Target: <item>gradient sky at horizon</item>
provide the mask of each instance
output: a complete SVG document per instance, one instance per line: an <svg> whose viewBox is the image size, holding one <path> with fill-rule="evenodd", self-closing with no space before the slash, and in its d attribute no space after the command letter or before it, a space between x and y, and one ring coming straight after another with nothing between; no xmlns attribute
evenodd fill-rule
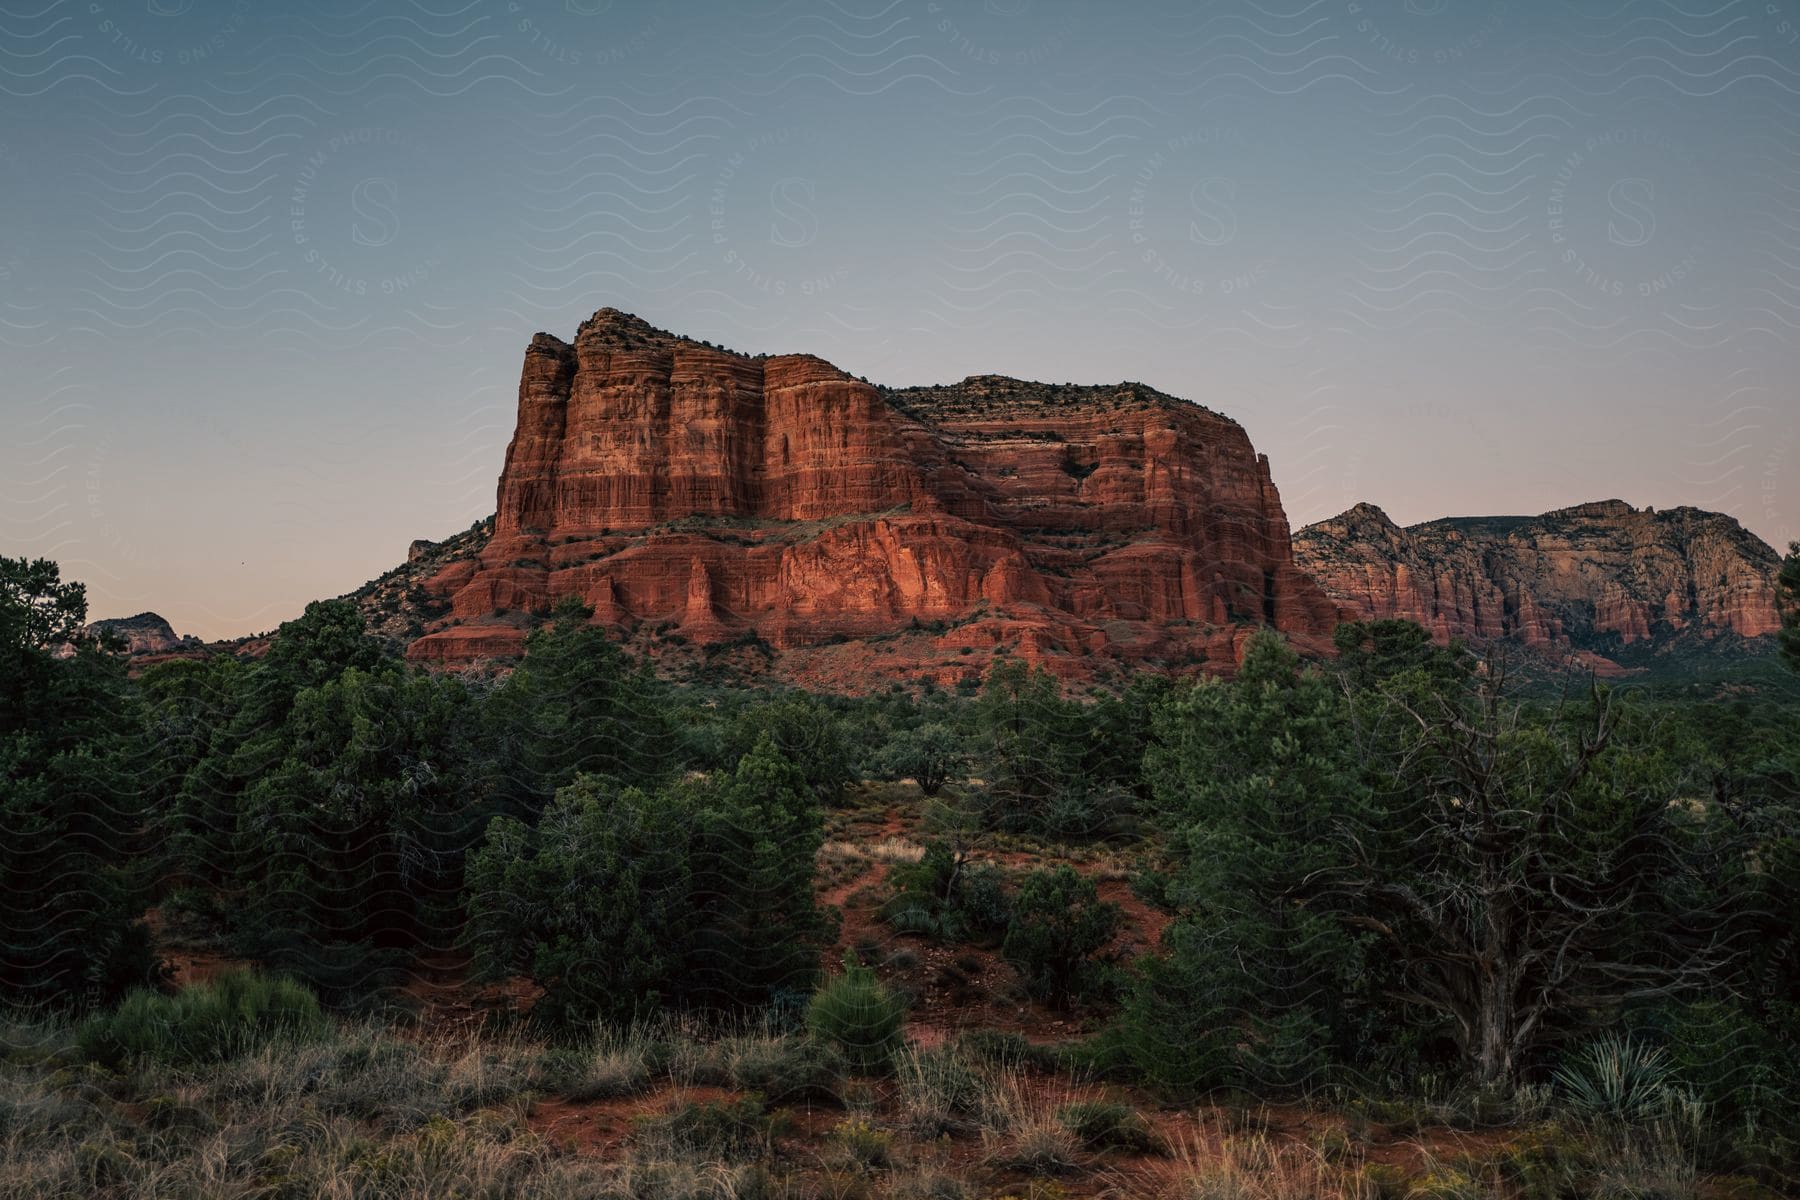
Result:
<svg viewBox="0 0 1800 1200"><path fill-rule="evenodd" d="M992 372L1055 381L1140 380L1237 418L1271 463L1295 528L1367 499L1405 524L1451 514L1529 513L1600 498L1722 509L1777 546L1800 532L1800 0L1289 0L1111 4L1093 0L797 0L783 5L617 0L332 0L275 6L240 0L0 0L0 554L54 557L88 586L94 617L157 610L179 630L213 638L264 630L401 562L411 538L444 536L491 512L525 342L610 304L687 335L750 351L810 351L877 382L915 385Z"/></svg>

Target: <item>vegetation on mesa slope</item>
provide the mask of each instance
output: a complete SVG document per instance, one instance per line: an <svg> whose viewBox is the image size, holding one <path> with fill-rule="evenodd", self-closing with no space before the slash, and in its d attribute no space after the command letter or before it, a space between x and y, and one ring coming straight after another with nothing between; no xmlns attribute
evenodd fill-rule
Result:
<svg viewBox="0 0 1800 1200"><path fill-rule="evenodd" d="M166 662L135 680L83 628L83 595L48 563L2 562L0 988L32 1012L12 1024L0 1084L9 1108L0 1196L193 1192L204 1169L287 1194L440 1195L460 1179L497 1194L704 1195L777 1174L794 1187L905 1195L914 1176L947 1169L1023 1196L1036 1172L1086 1189L1095 1170L1126 1170L1144 1194L1180 1194L1182 1170L1216 1191L1235 1151L1192 1146L1159 1160L1158 1107L1243 1097L1298 1102L1336 1133L1305 1151L1337 1166L1307 1186L1347 1194L1689 1194L1706 1170L1789 1184L1800 1150L1791 1081L1800 1075L1800 955L1793 916L1800 879L1800 707L1788 696L1682 696L1596 687L1529 702L1510 695L1506 674L1397 621L1343 627L1336 663L1312 666L1261 634L1235 680L1143 681L1078 701L1022 662L996 662L978 696L779 697L675 687L646 673L571 605L531 638L523 664L503 680L410 671L345 602L318 603L280 630L263 659ZM397 1042L379 1024L419 1005L418 971L466 955L500 990L491 1040L465 1052ZM527 1134L554 1129L510 1099L554 1113L624 1098L647 1117L604 1154L565 1156ZM1474 1119L1514 1123L1479 1161L1395 1166L1379 1139ZM145 913L164 941L257 963L284 978L230 977L171 998L163 992ZM1270 1186L1298 1167L1293 1139L1273 1130L1238 1187ZM779 1111L793 1103L845 1105L844 1118L809 1142ZM668 1088L699 1082L725 1093L690 1110ZM1010 1030L1057 1021L1059 1043L1032 1046ZM940 1050L940 1032L1025 1011ZM207 1167L213 1138L255 1150ZM844 942L857 965L833 973Z"/></svg>
<svg viewBox="0 0 1800 1200"><path fill-rule="evenodd" d="M484 548L492 534L495 519L491 516L473 523L469 529L438 542L417 542L407 561L343 597L358 608L371 632L404 644L424 634L426 625L449 615L449 601L430 594L424 585L448 564L475 557Z"/></svg>
<svg viewBox="0 0 1800 1200"><path fill-rule="evenodd" d="M1141 383L1129 381L1108 385L1053 384L995 375L971 376L957 383L901 388L880 388L883 398L897 409L929 423L956 423L1004 414L1065 415L1072 410L1111 412L1159 408L1214 412L1194 402L1174 397Z"/></svg>

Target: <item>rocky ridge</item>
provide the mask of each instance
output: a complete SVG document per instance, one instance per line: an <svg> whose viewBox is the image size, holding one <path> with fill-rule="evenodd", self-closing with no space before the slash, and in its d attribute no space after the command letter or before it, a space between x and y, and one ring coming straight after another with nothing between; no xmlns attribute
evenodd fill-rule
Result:
<svg viewBox="0 0 1800 1200"><path fill-rule="evenodd" d="M144 612L128 618L106 618L89 623L86 627L87 634L98 636L106 632L115 635L124 642L126 654L135 657L164 654L200 647L200 641L191 635L178 636L168 621L155 612Z"/></svg>
<svg viewBox="0 0 1800 1200"><path fill-rule="evenodd" d="M1605 500L1530 516L1447 518L1401 528L1377 507L1365 503L1295 534L1296 560L1352 618L1405 618L1426 626L1440 642L1456 636L1477 644L1507 638L1544 654L1576 654L1603 668L1685 648L1759 643L1780 628L1774 586L1780 555L1728 516L1691 507L1638 509L1620 500Z"/></svg>

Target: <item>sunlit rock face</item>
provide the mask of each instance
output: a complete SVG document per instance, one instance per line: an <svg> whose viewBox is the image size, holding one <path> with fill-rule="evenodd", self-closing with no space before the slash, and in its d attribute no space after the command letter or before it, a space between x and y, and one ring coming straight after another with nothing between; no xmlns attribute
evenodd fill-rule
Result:
<svg viewBox="0 0 1800 1200"><path fill-rule="evenodd" d="M689 646L755 639L773 649L792 679L850 689L884 684L897 667L915 675L962 678L1001 646L1078 679L1103 662L1230 670L1254 628L1271 625L1310 647L1326 644L1337 608L1294 562L1287 522L1268 467L1236 422L1135 383L1100 387L1050 386L985 375L944 387L880 389L809 355L745 356L680 338L607 308L583 323L572 344L538 333L524 355L516 429L500 481L492 533L480 551L448 561L422 585L447 610L410 647L414 659L455 664L517 653L527 626L566 596L578 596L625 637L654 629ZM883 662L866 640L908 631L903 663Z"/></svg>

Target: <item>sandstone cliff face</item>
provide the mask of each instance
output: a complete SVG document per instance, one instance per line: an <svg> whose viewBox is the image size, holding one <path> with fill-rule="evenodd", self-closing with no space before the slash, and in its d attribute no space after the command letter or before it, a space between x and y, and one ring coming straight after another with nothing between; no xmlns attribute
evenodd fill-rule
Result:
<svg viewBox="0 0 1800 1200"><path fill-rule="evenodd" d="M133 657L164 654L193 645L193 639L178 637L168 621L155 613L146 612L127 618L111 618L94 621L85 628L89 634L108 632L118 635L125 643L125 652Z"/></svg>
<svg viewBox="0 0 1800 1200"><path fill-rule="evenodd" d="M1250 628L1268 623L1306 642L1324 644L1336 607L1293 562L1288 525L1267 467L1236 422L1142 386L1058 387L980 376L949 387L881 390L808 355L745 357L676 337L608 308L582 324L573 344L539 333L525 353L516 431L501 476L492 534L479 552L450 556L421 586L433 601L451 606L408 651L415 659L453 663L517 653L530 617L575 594L627 635L649 631L693 645L759 640L778 652L789 677L829 686L879 685L890 669L840 648L846 643L911 631L925 639L901 666L948 681L978 671L1001 645L1075 678L1104 661L1232 667Z"/></svg>
<svg viewBox="0 0 1800 1200"><path fill-rule="evenodd" d="M1300 531L1295 540L1296 559L1352 617L1412 619L1427 627L1442 641L1454 636L1477 642L1510 637L1536 649L1614 653L1623 648L1651 649L1680 639L1761 638L1780 628L1774 586L1780 558L1773 549L1725 515L1684 507L1659 512L1609 500L1527 517L1451 518L1403 528L1367 503Z"/></svg>

